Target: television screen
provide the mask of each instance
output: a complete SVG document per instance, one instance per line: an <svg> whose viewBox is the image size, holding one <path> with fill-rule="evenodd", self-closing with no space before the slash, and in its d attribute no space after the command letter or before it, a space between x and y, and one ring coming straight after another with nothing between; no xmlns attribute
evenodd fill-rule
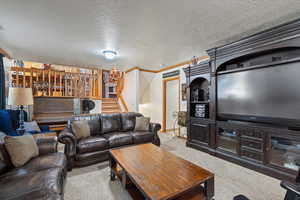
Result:
<svg viewBox="0 0 300 200"><path fill-rule="evenodd" d="M265 68L261 68L245 71L218 75L217 80L218 80L217 95L217 108L219 116L232 116L237 115L247 117L252 120L258 121L261 119L268 119L275 118L279 119L296 120L300 121L300 62L295 62L293 63L283 64Z"/></svg>

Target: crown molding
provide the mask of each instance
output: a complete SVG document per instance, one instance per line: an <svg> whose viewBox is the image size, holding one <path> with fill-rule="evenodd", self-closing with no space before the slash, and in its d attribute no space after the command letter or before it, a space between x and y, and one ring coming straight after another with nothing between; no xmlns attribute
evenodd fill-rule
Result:
<svg viewBox="0 0 300 200"><path fill-rule="evenodd" d="M6 52L8 51L3 50L5 49L0 48L0 54L1 54L8 58L8 59L12 59L12 58L9 53Z"/></svg>
<svg viewBox="0 0 300 200"><path fill-rule="evenodd" d="M128 73L134 70L139 70L144 72L157 73L163 72L169 70L183 66L189 64L193 63L192 62L193 61L189 60L173 65L167 66L159 70L151 70L139 67L133 67L124 72L127 73ZM209 59L209 56L201 56L196 58L198 62L201 61L203 61Z"/></svg>

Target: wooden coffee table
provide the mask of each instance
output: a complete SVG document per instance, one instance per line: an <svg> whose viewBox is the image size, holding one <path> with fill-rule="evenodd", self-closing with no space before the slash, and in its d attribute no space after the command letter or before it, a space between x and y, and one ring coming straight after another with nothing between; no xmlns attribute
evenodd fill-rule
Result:
<svg viewBox="0 0 300 200"><path fill-rule="evenodd" d="M120 178L122 184L128 191L134 199L164 200L169 199L192 200L196 199L205 200L203 199L209 200L213 198L214 194L214 174L190 162L178 157L173 154L162 149L152 144L143 144L111 150L110 153L111 180L115 180L116 176Z"/></svg>

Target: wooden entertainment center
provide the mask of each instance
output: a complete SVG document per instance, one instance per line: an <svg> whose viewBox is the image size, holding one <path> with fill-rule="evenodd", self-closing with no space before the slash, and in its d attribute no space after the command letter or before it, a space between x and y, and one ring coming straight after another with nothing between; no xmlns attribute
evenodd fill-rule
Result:
<svg viewBox="0 0 300 200"><path fill-rule="evenodd" d="M225 74L232 74L240 72L246 72L261 69L268 69L272 67L291 64L300 66L300 20L296 20L250 36L229 44L207 50L210 60L194 65L188 67L184 69L189 86L187 91L188 103L188 133L187 146L206 152L210 154L246 167L279 179L294 180L298 170L297 163L300 163L300 128L282 124L281 122L272 118L260 121L254 117L236 116L238 115L224 117L219 113L218 106L220 99L218 92L219 77ZM195 111L204 108L205 113L201 116ZM283 70L282 73L289 73ZM296 110L300 106L295 106Z"/></svg>

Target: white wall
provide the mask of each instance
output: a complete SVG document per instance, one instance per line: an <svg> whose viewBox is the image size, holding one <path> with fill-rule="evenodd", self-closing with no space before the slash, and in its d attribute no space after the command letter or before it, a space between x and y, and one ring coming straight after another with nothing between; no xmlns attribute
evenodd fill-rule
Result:
<svg viewBox="0 0 300 200"><path fill-rule="evenodd" d="M162 123L162 117L163 111L162 113L163 105L163 98L162 100L163 92L163 81L162 74L165 73L177 70L179 69L180 71L180 88L182 83L186 83L186 80L185 75L183 69L185 66L184 67L180 67L158 73L156 73L154 78L152 80L150 88L150 106L152 111L151 116L152 120L159 123ZM186 101L182 101L181 96L181 88L180 91L180 110L184 112L187 108L185 107L187 106Z"/></svg>
<svg viewBox="0 0 300 200"><path fill-rule="evenodd" d="M124 87L122 94L125 101L127 103L128 109L131 112L139 112L139 103L140 83L140 71L138 70L134 70L130 72L125 74Z"/></svg>
<svg viewBox="0 0 300 200"><path fill-rule="evenodd" d="M147 117L151 117L151 115L152 111L150 106L151 102L151 92L150 94L151 89L151 85L152 81L156 74L147 72L140 71L140 87L139 106L139 112L143 114L143 115Z"/></svg>
<svg viewBox="0 0 300 200"><path fill-rule="evenodd" d="M162 124L163 116L163 81L162 74L173 71L178 70L180 70L180 77L179 81L180 87L180 111L186 111L187 109L187 103L186 101L182 101L181 96L181 85L182 83L186 83L186 79L185 74L183 70L183 68L188 67L186 66L181 66L183 67L174 68L170 70L165 71L158 73L156 73L150 84L150 103L148 108L151 112L149 116L151 117L151 121L154 122ZM181 135L186 135L186 128L181 128Z"/></svg>
<svg viewBox="0 0 300 200"><path fill-rule="evenodd" d="M174 129L174 125L176 121L177 118L174 115L174 113L179 111L179 95L180 81L178 80L174 80L170 81L167 81L166 84L166 103L167 101L166 110L166 128L167 130ZM177 127L175 124L175 128Z"/></svg>

